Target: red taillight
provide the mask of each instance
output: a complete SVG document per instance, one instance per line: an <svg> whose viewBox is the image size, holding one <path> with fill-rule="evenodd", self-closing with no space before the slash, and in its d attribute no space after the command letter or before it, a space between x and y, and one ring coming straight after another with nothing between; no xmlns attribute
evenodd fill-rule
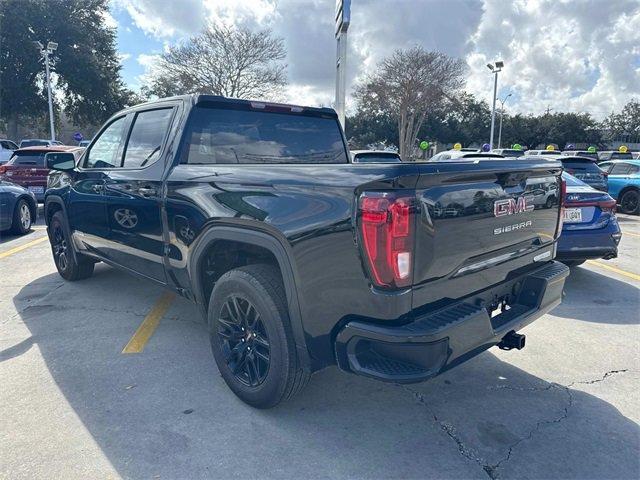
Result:
<svg viewBox="0 0 640 480"><path fill-rule="evenodd" d="M4 165L0 165L0 175L5 174L7 170L7 167Z"/></svg>
<svg viewBox="0 0 640 480"><path fill-rule="evenodd" d="M367 192L360 197L359 213L360 231L365 254L374 285L382 287L403 287L411 284L413 261L414 225L413 212L414 197L400 197L391 193L373 192Z"/></svg>
<svg viewBox="0 0 640 480"><path fill-rule="evenodd" d="M609 199L611 200L606 200L598 202L598 207L604 212L610 213L614 214L616 211L617 202L613 199Z"/></svg>

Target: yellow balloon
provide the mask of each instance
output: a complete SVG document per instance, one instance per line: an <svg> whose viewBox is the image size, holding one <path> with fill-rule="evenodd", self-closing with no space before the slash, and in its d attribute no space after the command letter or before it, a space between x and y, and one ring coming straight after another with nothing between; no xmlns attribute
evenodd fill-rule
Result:
<svg viewBox="0 0 640 480"><path fill-rule="evenodd" d="M462 147L461 143L455 143L453 147L455 151L456 150L461 150L462 148Z"/></svg>
<svg viewBox="0 0 640 480"><path fill-rule="evenodd" d="M619 152L623 153L627 153L628 149L628 147L624 145L623 145L619 147Z"/></svg>
<svg viewBox="0 0 640 480"><path fill-rule="evenodd" d="M555 147L552 145L548 145L546 148L547 151L551 151L555 150Z"/></svg>

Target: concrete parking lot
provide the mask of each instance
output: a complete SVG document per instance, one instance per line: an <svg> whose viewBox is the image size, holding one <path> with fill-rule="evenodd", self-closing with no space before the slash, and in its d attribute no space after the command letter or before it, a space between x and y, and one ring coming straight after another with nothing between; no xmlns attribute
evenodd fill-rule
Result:
<svg viewBox="0 0 640 480"><path fill-rule="evenodd" d="M92 278L75 284L63 281L55 270L43 225L25 237L2 237L0 247L0 478L304 478L638 478L640 474L640 218L620 215L623 236L619 259L593 262L574 269L567 282L565 303L524 330L528 345L523 351L505 352L495 348L430 382L407 386L380 383L329 369L315 374L308 388L295 400L268 411L257 411L243 404L227 388L214 365L204 327L194 307L183 299L167 297L163 290L99 263ZM153 320L161 319L153 332Z"/></svg>

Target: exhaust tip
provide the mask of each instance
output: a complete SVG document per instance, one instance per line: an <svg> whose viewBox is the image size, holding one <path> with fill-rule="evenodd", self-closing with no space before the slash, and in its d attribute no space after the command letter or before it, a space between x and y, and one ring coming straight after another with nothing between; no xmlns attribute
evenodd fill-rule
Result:
<svg viewBox="0 0 640 480"><path fill-rule="evenodd" d="M510 350L515 349L520 350L524 348L526 339L525 335L516 333L513 331L511 331L506 334L498 345L499 348L503 350Z"/></svg>

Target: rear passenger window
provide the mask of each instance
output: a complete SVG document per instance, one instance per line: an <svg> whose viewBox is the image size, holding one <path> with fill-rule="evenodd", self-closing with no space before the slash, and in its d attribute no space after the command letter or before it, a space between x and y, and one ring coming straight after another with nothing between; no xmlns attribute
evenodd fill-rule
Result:
<svg viewBox="0 0 640 480"><path fill-rule="evenodd" d="M136 114L125 150L124 159L124 168L140 168L151 164L159 158L163 141L168 129L172 114L172 108L165 108L140 112Z"/></svg>
<svg viewBox="0 0 640 480"><path fill-rule="evenodd" d="M120 117L107 126L101 133L87 153L85 157L85 168L109 168L120 167L121 163L121 159L119 155L120 147L124 131L126 117Z"/></svg>
<svg viewBox="0 0 640 480"><path fill-rule="evenodd" d="M613 168L612 168L610 173L613 175L625 175L629 173L629 165L624 163L616 163L618 164L614 164Z"/></svg>

